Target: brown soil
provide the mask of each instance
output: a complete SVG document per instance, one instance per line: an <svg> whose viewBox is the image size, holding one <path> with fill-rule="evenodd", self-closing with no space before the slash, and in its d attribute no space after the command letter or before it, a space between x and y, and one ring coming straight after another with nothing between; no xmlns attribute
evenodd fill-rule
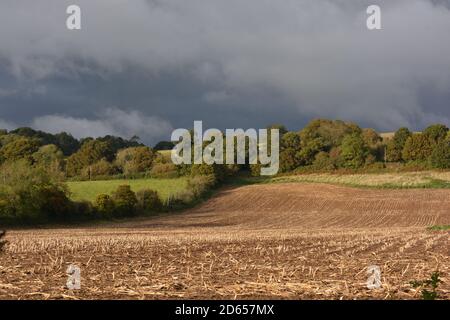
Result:
<svg viewBox="0 0 450 320"><path fill-rule="evenodd" d="M442 299L450 299L449 272L449 231L427 231L427 225L450 225L450 190L386 190L358 189L320 184L270 184L248 186L225 190L201 206L184 213L87 228L12 231L6 236L9 243L0 259L0 299L25 299L110 299L222 298L339 299L419 299L421 292L412 288L409 281L427 279L433 271L440 270L443 282L437 291ZM71 263L81 267L81 290L69 290L65 288L67 268ZM378 265L381 270L382 288L372 290L366 289L367 269L371 265Z"/></svg>

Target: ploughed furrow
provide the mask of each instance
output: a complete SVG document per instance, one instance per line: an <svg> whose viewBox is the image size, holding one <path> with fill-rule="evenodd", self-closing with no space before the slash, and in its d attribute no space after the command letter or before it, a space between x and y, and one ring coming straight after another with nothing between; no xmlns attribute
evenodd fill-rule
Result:
<svg viewBox="0 0 450 320"><path fill-rule="evenodd" d="M223 190L219 194L202 205L183 214L167 217L157 218L147 222L148 226L170 228L209 227L217 227L245 229L263 229L278 228L311 229L368 228L424 227L434 225L445 225L450 224L450 190L424 189L385 190L361 189L339 186L320 184L283 183L245 186Z"/></svg>

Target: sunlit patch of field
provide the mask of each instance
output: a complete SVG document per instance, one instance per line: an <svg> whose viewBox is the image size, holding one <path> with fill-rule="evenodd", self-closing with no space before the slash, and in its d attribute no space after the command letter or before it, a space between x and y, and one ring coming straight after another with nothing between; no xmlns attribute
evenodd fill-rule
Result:
<svg viewBox="0 0 450 320"><path fill-rule="evenodd" d="M372 187L401 188L421 188L446 187L450 188L450 171L422 171L420 172L379 173L375 173L371 174L367 173L361 174L337 174L329 173L307 174L288 176L282 176L271 179L271 182L301 182L324 183L339 184L351 186Z"/></svg>
<svg viewBox="0 0 450 320"><path fill-rule="evenodd" d="M245 186L224 190L202 205L183 213L83 229L60 229L11 231L6 238L10 241L0 259L0 299L107 299L222 298L342 299L420 299L420 290L412 288L409 281L427 279L433 271L440 270L442 282L437 290L441 299L450 299L449 272L449 230L432 230L429 226L450 225L450 189L394 190L358 189L333 185L286 183ZM69 290L65 288L67 276L65 272L70 263L81 267L81 290ZM381 270L382 288L371 290L366 288L367 268L371 265L378 265Z"/></svg>
<svg viewBox="0 0 450 320"><path fill-rule="evenodd" d="M110 194L116 190L119 185L130 185L131 189L135 192L141 189L148 188L157 191L162 200L166 199L171 195L176 194L186 189L187 183L187 178L181 177L182 178L164 179L151 179L153 178L145 179L119 179L99 181L89 181L67 182L73 200L85 200L92 201L100 194Z"/></svg>

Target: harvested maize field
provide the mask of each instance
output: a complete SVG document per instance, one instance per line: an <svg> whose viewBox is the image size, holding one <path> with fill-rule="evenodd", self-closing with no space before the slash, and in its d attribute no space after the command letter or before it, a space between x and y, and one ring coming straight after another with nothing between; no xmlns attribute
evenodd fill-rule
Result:
<svg viewBox="0 0 450 320"><path fill-rule="evenodd" d="M0 298L7 299L260 299L268 298L283 299L421 299L421 288L412 287L411 281L429 279L432 272L439 271L441 281L436 290L439 299L450 299L450 284L449 232L447 228L429 228L433 226L448 226L450 222L450 189L421 189L389 190L361 189L321 184L281 183L238 187L224 190L200 206L186 212L150 218L78 228L12 230L5 236L8 242L0 256ZM67 270L70 265L78 266L81 274L80 289L67 289ZM367 285L369 266L379 266L381 286L369 289Z"/></svg>

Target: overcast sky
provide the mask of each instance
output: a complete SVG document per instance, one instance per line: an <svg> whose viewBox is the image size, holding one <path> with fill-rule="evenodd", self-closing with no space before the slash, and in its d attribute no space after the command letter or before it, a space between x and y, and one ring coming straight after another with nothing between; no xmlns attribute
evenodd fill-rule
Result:
<svg viewBox="0 0 450 320"><path fill-rule="evenodd" d="M204 127L231 128L260 128L272 123L281 123L296 131L313 118L322 117L356 121L362 126L389 131L405 125L416 131L433 122L450 123L450 0L135 0L131 1L117 0L1 0L0 5L0 129L25 125L51 132L68 131L77 137L113 134L129 137L137 133L147 144L170 138L171 129L182 127L191 128L194 120L204 120ZM369 4L379 4L382 10L382 31L369 31L366 27L366 9ZM69 4L78 4L82 10L82 31L66 30L66 9Z"/></svg>

